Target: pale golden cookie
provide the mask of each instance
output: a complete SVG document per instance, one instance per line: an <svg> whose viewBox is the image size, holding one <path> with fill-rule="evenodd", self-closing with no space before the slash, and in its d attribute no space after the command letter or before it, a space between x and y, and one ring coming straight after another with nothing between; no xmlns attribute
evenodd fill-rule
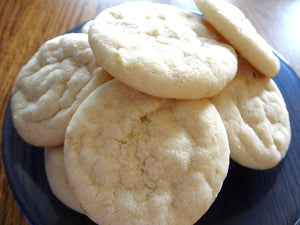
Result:
<svg viewBox="0 0 300 225"><path fill-rule="evenodd" d="M90 26L91 26L93 22L93 18L92 20L87 21L83 26L81 30L82 33L88 34Z"/></svg>
<svg viewBox="0 0 300 225"><path fill-rule="evenodd" d="M137 91L116 80L108 82L96 90L83 102L74 115L67 129L64 155L65 159L65 165L71 187L89 217L99 224L103 225L108 224L112 225L121 224L126 225L141 224L158 225L187 224L192 225L205 213L217 196L227 173L229 162L229 148L226 132L220 116L212 103L206 99L193 101L160 99Z"/></svg>
<svg viewBox="0 0 300 225"><path fill-rule="evenodd" d="M78 201L74 195L68 182L65 170L63 152L63 146L52 148L46 148L44 154L46 174L52 193L64 204L74 210L81 213L82 210Z"/></svg>
<svg viewBox="0 0 300 225"><path fill-rule="evenodd" d="M233 78L237 69L237 61L234 49L229 45L219 42L215 31L205 23L203 19L191 13L170 5L145 2L133 2L119 5L105 10L96 17L89 31L89 41L97 61L102 67L116 78L139 91L158 97L185 99L197 99L215 95L225 87Z"/></svg>
<svg viewBox="0 0 300 225"><path fill-rule="evenodd" d="M271 47L267 43L257 32L251 23L239 9L230 3L219 0L194 0L194 1L201 12L207 19L211 23L213 27L223 35L227 41L231 43L241 55L257 69L266 76L271 77L275 76L279 72L280 66L279 60L274 54Z"/></svg>
<svg viewBox="0 0 300 225"><path fill-rule="evenodd" d="M12 92L11 106L14 125L19 133L25 141L33 145L43 147L48 147L62 145L64 141L65 130L71 117L81 102L96 88L108 80L113 78L96 64L91 50L89 46L87 34L75 33L73 34L66 34L47 41L32 57L26 65L22 68L17 77Z"/></svg>
<svg viewBox="0 0 300 225"><path fill-rule="evenodd" d="M231 154L231 158L242 165L256 169L267 169L276 166L287 153L291 136L291 132L289 120L289 115L283 98L277 86L273 80L264 76L256 70L245 60L240 57L238 71L236 76L232 82L219 94L211 99L217 108L223 120L228 135Z"/></svg>

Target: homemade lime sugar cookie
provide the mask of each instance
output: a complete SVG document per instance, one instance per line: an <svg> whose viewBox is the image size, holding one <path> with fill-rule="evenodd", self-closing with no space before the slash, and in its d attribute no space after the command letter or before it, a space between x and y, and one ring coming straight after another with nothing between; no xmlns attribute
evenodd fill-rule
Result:
<svg viewBox="0 0 300 225"><path fill-rule="evenodd" d="M219 0L193 0L201 12L207 19L211 23L214 28L222 34L227 41L231 43L240 54L258 70L265 75L269 77L273 77L279 72L280 66L279 60L273 53L272 49L262 37L258 34L256 30L251 23L245 16L242 11L230 3Z"/></svg>
<svg viewBox="0 0 300 225"><path fill-rule="evenodd" d="M221 119L214 105L206 99L190 101L186 100L174 100L157 98L137 91L115 79L108 82L93 92L80 106L72 118L67 129L64 153L65 165L70 184L83 209L92 220L99 224L131 224L169 224L193 224L207 211L219 192L228 170L229 160L229 147L226 132Z"/></svg>
<svg viewBox="0 0 300 225"><path fill-rule="evenodd" d="M65 170L64 161L63 150L63 146L59 146L52 148L46 148L44 152L45 164L46 173L49 185L53 194L64 204L74 210L81 213L80 205L78 201L74 195L70 186L68 182Z"/></svg>
<svg viewBox="0 0 300 225"><path fill-rule="evenodd" d="M233 78L237 69L237 62L235 50L229 45L219 42L216 32L200 17L171 5L146 2L135 2L131 3L125 3L102 11L95 19L89 31L89 39L91 47L98 63L113 76L128 85L138 90L151 95L164 98L197 99L215 95L225 87Z"/></svg>
<svg viewBox="0 0 300 225"><path fill-rule="evenodd" d="M11 104L12 114L14 124L18 132L25 141L33 145L43 147L48 147L61 145L64 141L65 130L71 117L81 102L96 88L108 80L113 78L96 64L91 50L89 46L87 34L78 33L62 35L46 42L41 47L21 70L17 77L13 88Z"/></svg>
<svg viewBox="0 0 300 225"><path fill-rule="evenodd" d="M88 34L90 26L91 26L93 22L93 18L92 20L87 21L83 26L81 30L82 33Z"/></svg>
<svg viewBox="0 0 300 225"><path fill-rule="evenodd" d="M285 155L289 146L291 135L289 116L284 100L279 89L273 80L264 76L256 70L245 60L240 57L238 71L236 76L232 82L219 94L211 99L222 117L225 127L227 131L232 159L242 165L255 169L266 169L271 168L277 165Z"/></svg>

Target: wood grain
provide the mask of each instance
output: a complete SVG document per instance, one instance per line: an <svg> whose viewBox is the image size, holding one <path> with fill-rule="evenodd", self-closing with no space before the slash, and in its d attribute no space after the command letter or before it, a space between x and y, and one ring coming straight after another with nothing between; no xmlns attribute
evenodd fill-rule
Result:
<svg viewBox="0 0 300 225"><path fill-rule="evenodd" d="M68 30L94 17L101 11L106 8L120 3L125 1L107 0L5 0L1 0L0 3L0 105L0 126L2 126L4 112L8 101L14 80L22 66L27 62L34 53L45 41L63 33ZM280 0L256 0L248 1L228 0L239 7L244 12L260 33L274 48L278 50L291 65L298 74L300 74L300 65L298 61L300 57L300 32L297 24L300 20L300 1ZM1 154L0 155L0 225L28 225L28 222L21 212L14 198L7 181ZM193 11L198 11L192 0L166 0L154 1L176 5L182 8ZM2 142L2 128L0 131L0 142Z"/></svg>

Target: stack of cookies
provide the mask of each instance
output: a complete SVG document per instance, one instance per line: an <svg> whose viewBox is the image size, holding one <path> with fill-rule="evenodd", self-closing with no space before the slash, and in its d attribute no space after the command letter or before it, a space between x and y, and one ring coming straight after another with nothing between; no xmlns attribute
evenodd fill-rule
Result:
<svg viewBox="0 0 300 225"><path fill-rule="evenodd" d="M192 225L207 211L217 196L227 175L230 157L241 165L254 169L268 169L277 165L284 157L288 149L291 135L288 113L279 89L270 77L275 76L280 68L279 60L273 53L271 48L257 32L241 11L232 5L214 0L194 0L206 19L173 6L146 2L125 3L105 10L83 28L82 33L66 34L47 41L21 70L16 80L12 94L12 110L14 125L24 140L33 145L45 148L45 166L49 183L54 194L65 204L75 210L86 215L97 224L147 224Z"/></svg>

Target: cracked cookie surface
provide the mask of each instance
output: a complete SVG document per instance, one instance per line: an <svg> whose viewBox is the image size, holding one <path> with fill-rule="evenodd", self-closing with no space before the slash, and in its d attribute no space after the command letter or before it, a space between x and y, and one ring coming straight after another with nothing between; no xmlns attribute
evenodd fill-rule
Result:
<svg viewBox="0 0 300 225"><path fill-rule="evenodd" d="M227 173L229 162L229 147L226 132L220 116L211 102L206 99L193 101L162 99L141 93L118 81L114 80L108 82L96 90L83 102L74 115L67 129L65 145L65 164L70 184L76 196L89 217L98 224L193 224L207 211L219 192Z"/></svg>
<svg viewBox="0 0 300 225"><path fill-rule="evenodd" d="M96 17L89 31L89 41L98 63L113 76L130 86L142 92L158 97L184 99L197 99L215 95L225 87L234 77L237 67L237 61L234 49L230 46L220 42L214 30L200 17L173 6L155 3L143 2L136 2L132 3L125 3L105 10Z"/></svg>
<svg viewBox="0 0 300 225"><path fill-rule="evenodd" d="M18 132L24 140L33 145L43 147L51 147L63 144L65 131L68 123L71 117L81 102L93 90L108 80L113 78L96 64L93 54L89 46L87 34L74 33L62 35L46 42L41 47L32 57L26 65L22 68L17 77L13 88L11 105L14 124Z"/></svg>
<svg viewBox="0 0 300 225"><path fill-rule="evenodd" d="M239 58L239 66L237 74L233 81L219 94L211 99L222 117L228 135L231 154L231 158L242 165L256 169L266 169L271 168L277 165L285 155L289 146L291 136L291 132L288 112L286 108L285 102L275 82L270 78L264 76L256 70L243 58Z"/></svg>

